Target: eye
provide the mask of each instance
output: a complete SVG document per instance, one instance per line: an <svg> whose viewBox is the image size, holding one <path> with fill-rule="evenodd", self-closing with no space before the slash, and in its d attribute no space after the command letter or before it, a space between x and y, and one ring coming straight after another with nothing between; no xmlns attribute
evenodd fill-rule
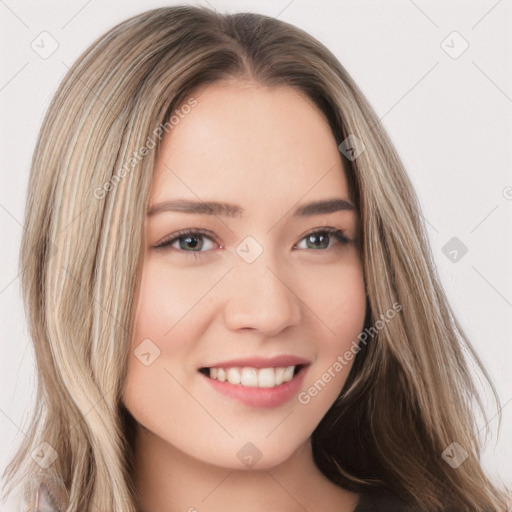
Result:
<svg viewBox="0 0 512 512"><path fill-rule="evenodd" d="M339 245L346 245L352 241L344 235L343 231L332 227L322 227L324 228L319 228L307 234L296 247L302 249L334 249L337 247L332 247L330 243L333 238L337 243ZM299 245L304 240L306 247Z"/></svg>
<svg viewBox="0 0 512 512"><path fill-rule="evenodd" d="M153 248L158 249L165 249L169 248L178 251L192 253L194 257L199 252L205 252L205 250L212 249L212 244L215 245L214 237L208 231L200 229L196 229L194 230L183 230L172 234L170 238L164 240Z"/></svg>
<svg viewBox="0 0 512 512"><path fill-rule="evenodd" d="M174 233L153 248L160 250L163 249L171 249L183 253L187 253L195 257L199 257L199 253L206 252L216 246L223 247L217 243L214 236L209 231L201 229L195 229L193 230L184 230ZM334 250L337 246L344 246L352 241L344 235L343 231L332 227L322 227L312 231L303 237L299 243L294 246L294 248L303 249L315 249ZM301 242L305 242L305 248L303 243ZM335 244L331 243L333 240Z"/></svg>

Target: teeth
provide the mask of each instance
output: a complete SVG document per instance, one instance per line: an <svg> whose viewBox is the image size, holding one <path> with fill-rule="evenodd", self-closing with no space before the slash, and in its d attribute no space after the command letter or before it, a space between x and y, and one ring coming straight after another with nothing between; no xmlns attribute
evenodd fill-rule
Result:
<svg viewBox="0 0 512 512"><path fill-rule="evenodd" d="M229 368L209 368L210 378L224 382L226 381L232 384L250 387L254 387L271 388L293 379L295 366L288 367L266 368L257 369L251 367L237 368L239 367Z"/></svg>
<svg viewBox="0 0 512 512"><path fill-rule="evenodd" d="M275 387L275 372L273 368L264 368L259 370L258 375L258 387Z"/></svg>
<svg viewBox="0 0 512 512"><path fill-rule="evenodd" d="M294 371L294 367L292 366L288 366L290 367L285 368L283 374L283 381L286 381L284 382L291 380L293 377Z"/></svg>
<svg viewBox="0 0 512 512"><path fill-rule="evenodd" d="M258 373L256 369L252 368L243 368L241 372L241 384L245 386L252 387L257 387L258 385Z"/></svg>
<svg viewBox="0 0 512 512"><path fill-rule="evenodd" d="M280 368L276 368L275 373L275 385L278 385L284 382L284 374L286 370L286 368L278 367ZM293 377L293 372L292 375Z"/></svg>
<svg viewBox="0 0 512 512"><path fill-rule="evenodd" d="M233 368L229 368L226 373L227 377L227 381L232 384L238 385L241 381L241 377L240 373L237 369Z"/></svg>

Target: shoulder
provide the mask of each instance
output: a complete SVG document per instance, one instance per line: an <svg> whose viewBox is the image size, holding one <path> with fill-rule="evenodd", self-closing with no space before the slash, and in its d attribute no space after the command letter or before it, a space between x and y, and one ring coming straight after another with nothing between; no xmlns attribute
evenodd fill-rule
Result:
<svg viewBox="0 0 512 512"><path fill-rule="evenodd" d="M27 512L61 512L61 508L57 504L58 500L50 490L50 486L42 481L35 490L31 498Z"/></svg>
<svg viewBox="0 0 512 512"><path fill-rule="evenodd" d="M360 494L358 503L353 512L412 512L412 509L406 502L394 495L388 494L383 494L379 495L375 494Z"/></svg>

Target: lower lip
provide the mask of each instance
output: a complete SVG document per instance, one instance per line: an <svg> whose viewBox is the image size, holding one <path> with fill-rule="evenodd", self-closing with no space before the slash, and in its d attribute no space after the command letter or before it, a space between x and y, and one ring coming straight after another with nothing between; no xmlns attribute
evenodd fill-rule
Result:
<svg viewBox="0 0 512 512"><path fill-rule="evenodd" d="M228 382L222 382L211 378L199 372L202 377L217 391L248 406L260 408L272 408L281 406L291 400L298 392L301 386L309 365L301 368L292 380L277 386L270 388L251 387L239 385L235 385Z"/></svg>

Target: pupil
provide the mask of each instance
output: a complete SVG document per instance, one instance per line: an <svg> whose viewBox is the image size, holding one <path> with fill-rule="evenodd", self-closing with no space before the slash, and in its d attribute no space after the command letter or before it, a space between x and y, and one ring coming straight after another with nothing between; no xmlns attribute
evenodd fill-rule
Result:
<svg viewBox="0 0 512 512"><path fill-rule="evenodd" d="M324 234L319 234L321 235L316 234L312 234L308 236L308 241L317 246L318 244L323 242L328 241L328 235Z"/></svg>
<svg viewBox="0 0 512 512"><path fill-rule="evenodd" d="M183 244L180 243L181 248L186 250L191 248L194 249L201 245L199 242L197 237L194 237L189 235L185 237L182 237L183 243ZM190 244L187 247L186 244Z"/></svg>

